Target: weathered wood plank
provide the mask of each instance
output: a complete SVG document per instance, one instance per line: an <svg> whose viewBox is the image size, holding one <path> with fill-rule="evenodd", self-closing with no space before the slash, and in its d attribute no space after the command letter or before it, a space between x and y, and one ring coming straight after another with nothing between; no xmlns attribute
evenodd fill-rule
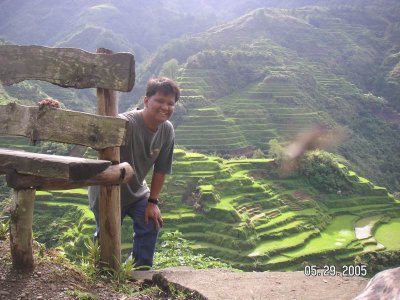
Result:
<svg viewBox="0 0 400 300"><path fill-rule="evenodd" d="M102 172L89 179L83 180L73 181L65 179L59 179L29 175L19 174L14 171L7 173L6 177L8 186L18 190L21 189L35 188L37 190L61 190L79 188L89 186L106 185L116 185L126 183L133 176L134 172L132 166L128 163L125 162L120 164L110 166Z"/></svg>
<svg viewBox="0 0 400 300"><path fill-rule="evenodd" d="M99 205L100 249L101 260L102 262L115 270L119 269L121 265L121 216L120 193L120 185L104 185L100 187ZM97 113L101 115L116 116L118 115L118 103L117 92L109 89L97 88ZM120 162L120 152L118 147L111 147L99 151L99 159L104 159L112 161L115 164ZM112 53L109 49L98 49L98 52L110 54Z"/></svg>
<svg viewBox="0 0 400 300"><path fill-rule="evenodd" d="M0 174L5 174L12 170L16 170L17 173L48 177L76 180L84 180L90 178L103 171L109 166L111 165L111 162L106 160L96 160L73 157L53 155L41 154L5 149L0 149Z"/></svg>
<svg viewBox="0 0 400 300"><path fill-rule="evenodd" d="M25 190L13 190L13 193L11 209L10 238L10 243L13 268L20 270L29 271L34 268L34 262L32 244L33 239L32 234L33 209L34 205L35 193L35 189L29 189Z"/></svg>
<svg viewBox="0 0 400 300"><path fill-rule="evenodd" d="M0 45L0 82L6 85L10 85L16 83L29 79L46 81L63 87L86 88L91 88L98 87L127 92L132 90L135 79L135 63L134 56L129 53L117 53L113 54L95 53L90 53L80 49L68 48L52 48L41 46L32 45L28 46L8 45Z"/></svg>
<svg viewBox="0 0 400 300"><path fill-rule="evenodd" d="M0 134L7 135L14 135L27 137L34 141L41 140L45 140L89 146L95 149L102 149L113 146L119 146L125 144L127 121L120 118L101 116L93 114L53 108L49 106L38 107L34 106L24 106L13 103L5 105L0 105Z"/></svg>

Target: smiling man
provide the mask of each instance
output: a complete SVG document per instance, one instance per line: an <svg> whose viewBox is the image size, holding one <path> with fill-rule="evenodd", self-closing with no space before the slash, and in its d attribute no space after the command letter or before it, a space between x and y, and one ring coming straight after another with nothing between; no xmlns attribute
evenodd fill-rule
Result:
<svg viewBox="0 0 400 300"><path fill-rule="evenodd" d="M180 96L180 90L174 81L164 77L149 80L147 84L143 110L134 110L121 114L120 117L129 121L126 145L120 148L121 162L129 162L135 170L135 175L128 183L121 185L121 222L127 214L132 218L134 234L132 252L131 256L135 261L135 267L152 267L155 246L159 231L163 224L160 210L158 206L158 198L164 184L166 174L171 172L175 136L173 127L169 120L175 110L175 106ZM95 216L97 230L95 236L97 237L99 233L99 187L90 187L89 192L89 200L90 206ZM145 177L152 168L153 170L152 179L150 187L146 184Z"/></svg>

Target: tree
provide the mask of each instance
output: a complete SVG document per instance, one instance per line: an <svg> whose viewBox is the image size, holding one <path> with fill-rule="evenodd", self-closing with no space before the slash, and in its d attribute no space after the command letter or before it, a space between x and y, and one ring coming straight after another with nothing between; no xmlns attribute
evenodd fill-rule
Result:
<svg viewBox="0 0 400 300"><path fill-rule="evenodd" d="M346 177L345 170L341 168L333 154L319 150L307 152L300 161L299 170L300 174L306 177L310 183L316 188L322 191L331 192L348 192L352 190L352 184Z"/></svg>
<svg viewBox="0 0 400 300"><path fill-rule="evenodd" d="M268 141L269 149L268 155L272 158L279 162L282 160L284 152L284 149L277 139L272 139Z"/></svg>
<svg viewBox="0 0 400 300"><path fill-rule="evenodd" d="M178 72L178 68L179 64L177 60L174 58L173 58L163 64L163 66L160 72L160 76L165 76L171 79L176 80L176 79Z"/></svg>

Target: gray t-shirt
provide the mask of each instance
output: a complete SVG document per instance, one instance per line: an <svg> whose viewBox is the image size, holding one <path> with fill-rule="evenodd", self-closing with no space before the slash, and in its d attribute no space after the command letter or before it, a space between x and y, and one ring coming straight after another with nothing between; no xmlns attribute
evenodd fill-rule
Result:
<svg viewBox="0 0 400 300"><path fill-rule="evenodd" d="M121 208L131 204L144 197L148 197L150 192L145 180L145 177L152 167L154 171L166 174L171 173L173 152L174 148L174 138L175 138L173 126L169 121L162 123L155 133L146 127L140 110L134 110L118 115L128 120L127 137L125 146L120 147L121 162L127 162L133 166L135 174L128 183L121 185ZM93 208L98 200L99 190L99 186L89 188L89 199L90 207Z"/></svg>

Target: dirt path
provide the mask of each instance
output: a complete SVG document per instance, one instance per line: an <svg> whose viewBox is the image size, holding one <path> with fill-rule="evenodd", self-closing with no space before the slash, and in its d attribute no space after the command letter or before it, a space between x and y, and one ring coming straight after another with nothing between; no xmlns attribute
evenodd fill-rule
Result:
<svg viewBox="0 0 400 300"><path fill-rule="evenodd" d="M329 277L325 276L311 277L304 276L303 272L248 272L238 273L225 270L195 270L184 267L148 272L136 272L135 277L151 279L161 286L177 288L182 287L187 290L193 291L193 299L205 299L216 300L235 299L239 300L254 299L333 299L335 300L342 299L352 299L362 291L368 282L368 278L356 277L343 277L339 276Z"/></svg>

